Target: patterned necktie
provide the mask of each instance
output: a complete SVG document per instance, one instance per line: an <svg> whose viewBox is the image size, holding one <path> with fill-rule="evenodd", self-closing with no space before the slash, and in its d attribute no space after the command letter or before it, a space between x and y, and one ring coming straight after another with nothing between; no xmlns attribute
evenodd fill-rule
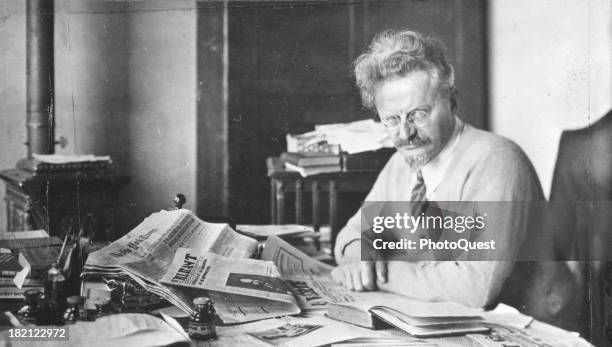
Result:
<svg viewBox="0 0 612 347"><path fill-rule="evenodd" d="M427 189L422 175L422 171L418 169L417 173L416 182L412 189L411 198L412 215L416 218L427 210L428 204L426 196ZM428 230L419 227L417 234L420 239L428 238Z"/></svg>
<svg viewBox="0 0 612 347"><path fill-rule="evenodd" d="M417 174L417 179L415 184L413 187L411 195L411 200L414 204L414 206L421 206L426 205L427 200L426 195L427 189L422 175L422 171L418 169ZM416 211L422 212L422 208Z"/></svg>

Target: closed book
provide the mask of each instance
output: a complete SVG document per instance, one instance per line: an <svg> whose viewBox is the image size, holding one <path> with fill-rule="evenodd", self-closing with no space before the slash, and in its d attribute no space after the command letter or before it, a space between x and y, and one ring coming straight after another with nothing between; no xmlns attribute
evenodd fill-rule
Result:
<svg viewBox="0 0 612 347"><path fill-rule="evenodd" d="M59 256L62 246L58 246L40 247L36 247L24 248L19 250L19 262L22 264L28 263L31 268L33 273L38 271L43 270L49 267L54 263L58 262ZM64 252L65 254L67 251L67 247Z"/></svg>
<svg viewBox="0 0 612 347"><path fill-rule="evenodd" d="M294 165L289 163L285 163L286 170L298 172L302 177L306 177L310 176L324 173L337 172L341 171L341 167L338 163L338 165L312 166L314 167L302 167Z"/></svg>
<svg viewBox="0 0 612 347"><path fill-rule="evenodd" d="M56 236L46 237L24 238L20 238L0 239L0 247L10 249L14 251L18 251L19 249L37 247L46 247L53 246L62 245L62 241Z"/></svg>
<svg viewBox="0 0 612 347"><path fill-rule="evenodd" d="M48 173L66 171L77 171L100 170L107 169L111 161L105 160L65 163L49 163L34 159L23 159L17 162L16 168L37 173Z"/></svg>
<svg viewBox="0 0 612 347"><path fill-rule="evenodd" d="M1 278L6 277L11 278L15 276L22 268L14 254L9 252L2 252L0 255L0 274Z"/></svg>
<svg viewBox="0 0 612 347"><path fill-rule="evenodd" d="M355 293L356 302L340 303L329 303L327 315L331 318L367 328L374 329L384 326L383 322L417 337L431 337L486 332L490 329L482 324L481 310L469 308L460 304L451 302L423 302L384 292L372 292L370 293Z"/></svg>
<svg viewBox="0 0 612 347"><path fill-rule="evenodd" d="M298 153L285 152L281 155L281 159L283 162L292 164L296 166L304 167L313 166L336 165L340 165L341 159L340 155L309 155Z"/></svg>
<svg viewBox="0 0 612 347"><path fill-rule="evenodd" d="M21 286L26 287L35 287L44 286L44 280L40 279L28 278L26 278ZM0 287L10 287L15 286L15 284L13 280L14 276L1 276L0 279Z"/></svg>
<svg viewBox="0 0 612 347"><path fill-rule="evenodd" d="M383 148L376 151L370 151L352 154L344 153L342 155L342 167L343 171L380 171L384 167L391 156L395 153L395 149L389 148Z"/></svg>
<svg viewBox="0 0 612 347"><path fill-rule="evenodd" d="M26 290L28 290L35 289L41 291L39 292L44 292L44 286L35 286L33 287L22 287L21 289L16 287L0 287L0 299L11 299L20 300L24 299L24 294Z"/></svg>

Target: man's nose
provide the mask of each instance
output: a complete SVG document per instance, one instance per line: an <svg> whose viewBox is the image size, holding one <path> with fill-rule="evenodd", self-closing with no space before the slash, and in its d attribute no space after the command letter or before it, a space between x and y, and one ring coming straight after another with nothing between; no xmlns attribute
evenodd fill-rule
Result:
<svg viewBox="0 0 612 347"><path fill-rule="evenodd" d="M417 133L417 131L415 126L412 122L407 119L409 118L404 118L406 119L403 119L400 125L399 134L400 139L404 139L408 140L414 137Z"/></svg>

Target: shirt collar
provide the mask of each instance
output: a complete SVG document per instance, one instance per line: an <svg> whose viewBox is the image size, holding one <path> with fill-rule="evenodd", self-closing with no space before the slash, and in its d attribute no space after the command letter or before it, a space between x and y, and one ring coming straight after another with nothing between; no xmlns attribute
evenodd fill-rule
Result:
<svg viewBox="0 0 612 347"><path fill-rule="evenodd" d="M424 181L427 188L427 196L429 197L437 188L447 168L459 142L464 125L459 118L455 116L455 125L450 138L447 143L437 156L430 161L421 169Z"/></svg>

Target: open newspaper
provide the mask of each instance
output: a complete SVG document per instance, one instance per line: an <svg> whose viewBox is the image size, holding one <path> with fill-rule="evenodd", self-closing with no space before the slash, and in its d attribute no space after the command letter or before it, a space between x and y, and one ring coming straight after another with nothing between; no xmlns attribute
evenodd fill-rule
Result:
<svg viewBox="0 0 612 347"><path fill-rule="evenodd" d="M189 247L203 251L213 252L222 256L238 258L248 258L257 250L257 241L236 232L226 224L207 223L199 219L190 210L181 209L169 211L162 210L149 216L135 228L124 236L105 247L89 255L82 276L93 275L106 276L110 278L118 276L128 276L145 289L169 301L187 313L192 313L192 299L202 293L201 289L176 287L162 284L158 281L167 271L178 249L182 247Z"/></svg>

